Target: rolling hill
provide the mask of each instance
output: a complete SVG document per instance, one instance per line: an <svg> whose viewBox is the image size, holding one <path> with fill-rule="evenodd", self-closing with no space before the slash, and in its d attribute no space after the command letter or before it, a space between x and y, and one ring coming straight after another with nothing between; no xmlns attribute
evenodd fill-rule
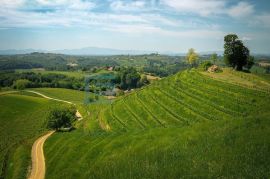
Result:
<svg viewBox="0 0 270 179"><path fill-rule="evenodd" d="M173 178L268 178L270 169L270 142L269 138L270 130L270 124L269 117L270 113L269 78L263 78L239 72L225 72L235 78L229 83L225 75L219 74L207 75L194 70L188 70L161 80L131 94L120 98L111 104L94 104L87 106L90 115L84 120L79 122L75 131L68 133L58 133L49 138L45 145L45 152L47 167L46 178Z"/></svg>
<svg viewBox="0 0 270 179"><path fill-rule="evenodd" d="M36 138L46 132L46 114L49 107L52 107L58 103L51 101L46 99L40 98L33 94L27 93L22 93L0 94L0 124L1 122L0 129L0 178L25 178L28 171L28 167L31 162L30 153L31 155L31 148L33 143Z"/></svg>

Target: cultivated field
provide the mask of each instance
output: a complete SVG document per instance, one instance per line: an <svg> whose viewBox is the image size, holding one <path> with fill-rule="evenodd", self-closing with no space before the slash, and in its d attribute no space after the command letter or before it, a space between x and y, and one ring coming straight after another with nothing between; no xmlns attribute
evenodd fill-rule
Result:
<svg viewBox="0 0 270 179"><path fill-rule="evenodd" d="M269 139L270 129L269 113L270 109L269 84L266 79L256 85L260 88L253 88L249 86L226 82L213 77L209 77L194 70L190 70L165 78L129 95L119 98L111 105L91 105L87 107L91 114L81 123L76 130L70 133L58 133L49 138L45 145L45 152L47 167L46 178L177 178L181 176L189 178L216 178L220 177L231 178L266 178L270 175L269 171L270 145ZM238 72L229 73L237 78L243 74ZM244 80L248 83L247 78L240 78Z"/></svg>

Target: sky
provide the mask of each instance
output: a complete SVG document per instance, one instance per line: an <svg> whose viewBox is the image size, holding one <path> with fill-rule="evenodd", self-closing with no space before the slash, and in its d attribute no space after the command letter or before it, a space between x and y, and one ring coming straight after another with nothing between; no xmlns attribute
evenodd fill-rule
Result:
<svg viewBox="0 0 270 179"><path fill-rule="evenodd" d="M244 0L240 1L234 0L0 0L0 49L35 49L46 50L77 49L87 47L94 47L109 48L125 50L145 50L161 52L177 52L182 53L187 52L189 48L195 48L198 52L219 51L223 50L223 40L225 35L231 33L237 34L244 44L250 48L251 53L259 53L270 54L270 0Z"/></svg>

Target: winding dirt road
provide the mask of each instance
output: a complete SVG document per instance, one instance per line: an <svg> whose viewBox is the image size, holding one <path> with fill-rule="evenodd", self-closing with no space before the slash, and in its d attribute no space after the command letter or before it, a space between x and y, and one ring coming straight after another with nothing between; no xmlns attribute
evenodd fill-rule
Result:
<svg viewBox="0 0 270 179"><path fill-rule="evenodd" d="M66 103L74 105L77 105L69 101L58 99L49 97L39 92L34 91L30 90L26 90L24 91L32 93L42 96L44 98L57 101ZM83 119L82 116L78 110L77 109L75 116L76 114L76 117L78 118L78 122L79 121Z"/></svg>
<svg viewBox="0 0 270 179"><path fill-rule="evenodd" d="M55 131L50 131L50 132L43 136L37 139L34 143L32 147L31 156L32 159L31 172L28 178L29 179L44 179L45 177L45 159L43 149L44 142L45 142L47 138L51 136ZM53 100L66 103L75 105L74 103L67 101L49 97L41 93L35 91L25 90L28 92L34 93L43 97L47 99ZM78 110L77 109L76 115L78 119L79 120L83 119L81 114L80 114Z"/></svg>
<svg viewBox="0 0 270 179"><path fill-rule="evenodd" d="M32 164L31 173L29 177L29 179L44 179L45 175L45 160L44 156L43 147L44 143L48 137L54 133L54 131L50 131L50 132L43 136L37 139L34 143L32 147L31 158L32 156Z"/></svg>

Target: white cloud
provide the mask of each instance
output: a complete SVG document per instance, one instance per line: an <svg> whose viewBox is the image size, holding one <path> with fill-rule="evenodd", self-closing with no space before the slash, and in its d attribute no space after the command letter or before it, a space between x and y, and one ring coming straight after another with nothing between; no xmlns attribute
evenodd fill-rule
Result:
<svg viewBox="0 0 270 179"><path fill-rule="evenodd" d="M260 25L266 27L270 27L270 13L263 13L265 14L257 15L252 23L256 25Z"/></svg>
<svg viewBox="0 0 270 179"><path fill-rule="evenodd" d="M251 41L253 39L251 37L245 36L243 38L242 36L242 41Z"/></svg>
<svg viewBox="0 0 270 179"><path fill-rule="evenodd" d="M156 35L168 37L181 38L190 38L207 39L212 38L219 39L223 37L226 33L219 30L200 29L192 30L179 30L175 31L166 29L152 25L142 24L132 25L122 25L116 24L118 25L111 25L107 27L105 27L105 30L107 30L115 32L120 32L129 34L142 35Z"/></svg>
<svg viewBox="0 0 270 179"><path fill-rule="evenodd" d="M140 10L145 7L146 4L145 1L138 1L140 0L130 2L126 2L118 0L116 1L112 1L112 3L110 5L111 9L115 10L116 11L129 11Z"/></svg>
<svg viewBox="0 0 270 179"><path fill-rule="evenodd" d="M207 16L212 14L216 14L220 13L221 10L224 9L225 5L226 4L224 0L161 0L161 3L166 5L180 12L187 13L193 13L198 14L202 16Z"/></svg>
<svg viewBox="0 0 270 179"><path fill-rule="evenodd" d="M46 7L58 8L61 7L66 9L79 10L84 10L93 9L91 8L95 7L95 3L91 2L92 1L75 0L36 0L37 6Z"/></svg>
<svg viewBox="0 0 270 179"><path fill-rule="evenodd" d="M21 7L25 2L25 0L0 0L1 9L2 8L14 8Z"/></svg>
<svg viewBox="0 0 270 179"><path fill-rule="evenodd" d="M254 13L254 6L246 2L239 2L236 6L232 6L231 8L227 10L229 16L230 15L231 17L238 18L246 17Z"/></svg>

